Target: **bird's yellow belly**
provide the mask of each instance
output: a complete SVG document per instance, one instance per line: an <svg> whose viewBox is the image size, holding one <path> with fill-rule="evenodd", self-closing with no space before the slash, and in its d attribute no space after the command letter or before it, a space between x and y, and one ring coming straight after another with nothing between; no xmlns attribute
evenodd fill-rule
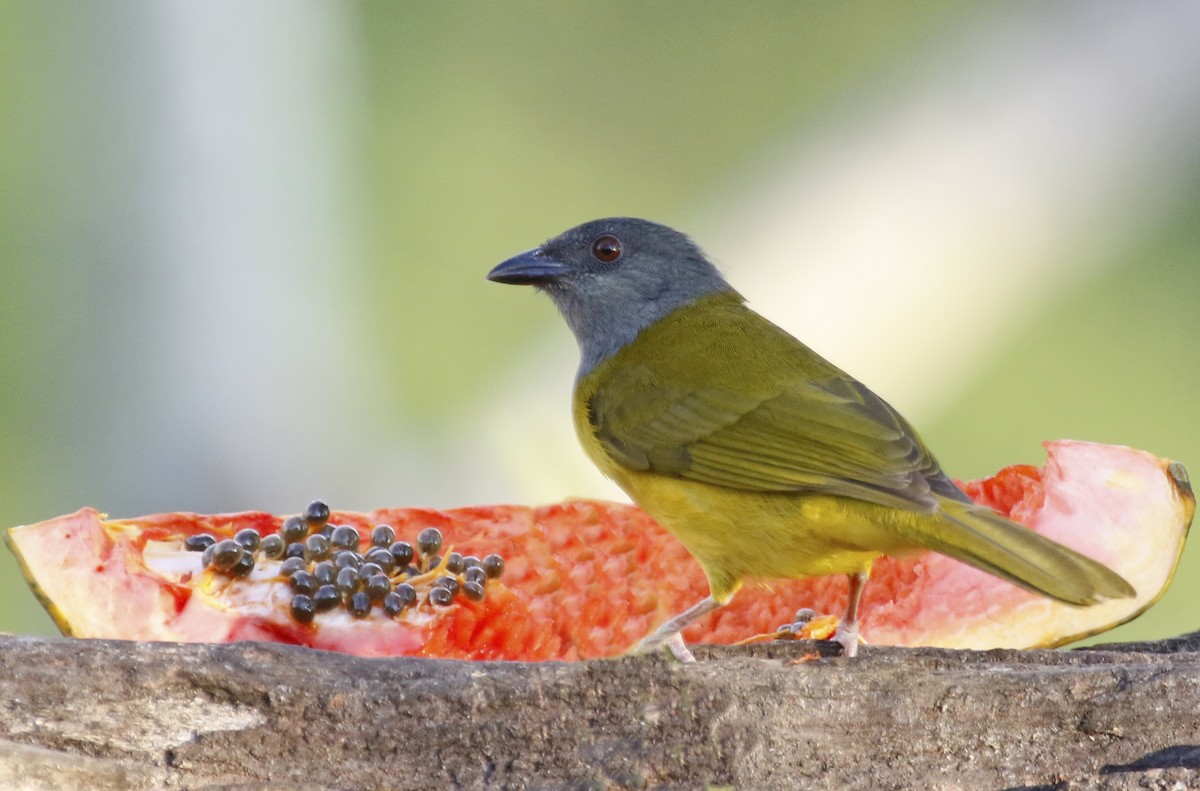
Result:
<svg viewBox="0 0 1200 791"><path fill-rule="evenodd" d="M882 553L897 554L914 548L902 541L888 523L899 515L896 511L835 496L745 492L646 473L622 471L613 476L631 498L683 543L705 569L715 599L723 602L737 590L743 577L794 578L863 571Z"/></svg>

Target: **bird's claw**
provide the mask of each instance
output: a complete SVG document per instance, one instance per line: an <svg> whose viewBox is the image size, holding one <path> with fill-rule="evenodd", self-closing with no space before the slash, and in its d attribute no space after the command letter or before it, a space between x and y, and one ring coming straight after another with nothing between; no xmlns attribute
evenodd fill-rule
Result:
<svg viewBox="0 0 1200 791"><path fill-rule="evenodd" d="M860 644L865 643L860 634L857 622L843 620L837 627L831 639L842 646L844 657L855 657Z"/></svg>
<svg viewBox="0 0 1200 791"><path fill-rule="evenodd" d="M692 663L696 661L694 655L687 646L680 632L675 632L668 635L655 633L645 638L635 645L628 653L629 655L646 654L665 648L669 650L673 657L677 660L684 663Z"/></svg>

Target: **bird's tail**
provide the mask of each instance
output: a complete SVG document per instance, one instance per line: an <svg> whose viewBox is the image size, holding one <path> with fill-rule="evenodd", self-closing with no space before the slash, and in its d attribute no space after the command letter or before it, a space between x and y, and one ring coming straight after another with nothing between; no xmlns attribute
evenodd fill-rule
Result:
<svg viewBox="0 0 1200 791"><path fill-rule="evenodd" d="M927 547L998 576L1031 591L1078 606L1092 605L1107 599L1133 597L1136 591L1125 579L1102 564L1012 521L985 507L942 499L942 515L962 529L937 531L939 535L924 535L922 543Z"/></svg>

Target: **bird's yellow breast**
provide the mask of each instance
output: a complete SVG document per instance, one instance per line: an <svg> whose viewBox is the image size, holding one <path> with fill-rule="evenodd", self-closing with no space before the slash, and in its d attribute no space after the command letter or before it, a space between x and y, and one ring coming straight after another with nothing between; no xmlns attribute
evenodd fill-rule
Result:
<svg viewBox="0 0 1200 791"><path fill-rule="evenodd" d="M839 497L815 494L765 493L720 487L647 471L633 470L614 461L597 438L588 413L588 400L604 373L600 369L579 382L573 406L574 423L582 445L589 458L608 477L618 484L640 507L680 540L706 571L714 598L723 603L737 591L743 577L786 578L860 572L882 553L897 554L914 548L898 541L898 531L888 529L889 522L903 515L893 510Z"/></svg>

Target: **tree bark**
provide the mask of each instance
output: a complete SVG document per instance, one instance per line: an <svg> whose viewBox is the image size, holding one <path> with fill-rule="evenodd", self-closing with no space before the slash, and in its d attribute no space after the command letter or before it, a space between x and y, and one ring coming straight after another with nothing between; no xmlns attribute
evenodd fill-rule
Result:
<svg viewBox="0 0 1200 791"><path fill-rule="evenodd" d="M834 648L804 641L741 648L699 647L697 664L681 665L659 656L566 663L471 662L414 658L368 659L274 644L168 644L0 636L0 787L7 789L403 789L814 788L1109 789L1200 786L1200 632L1176 640L1071 651L962 651L865 647L853 661L829 655Z"/></svg>

